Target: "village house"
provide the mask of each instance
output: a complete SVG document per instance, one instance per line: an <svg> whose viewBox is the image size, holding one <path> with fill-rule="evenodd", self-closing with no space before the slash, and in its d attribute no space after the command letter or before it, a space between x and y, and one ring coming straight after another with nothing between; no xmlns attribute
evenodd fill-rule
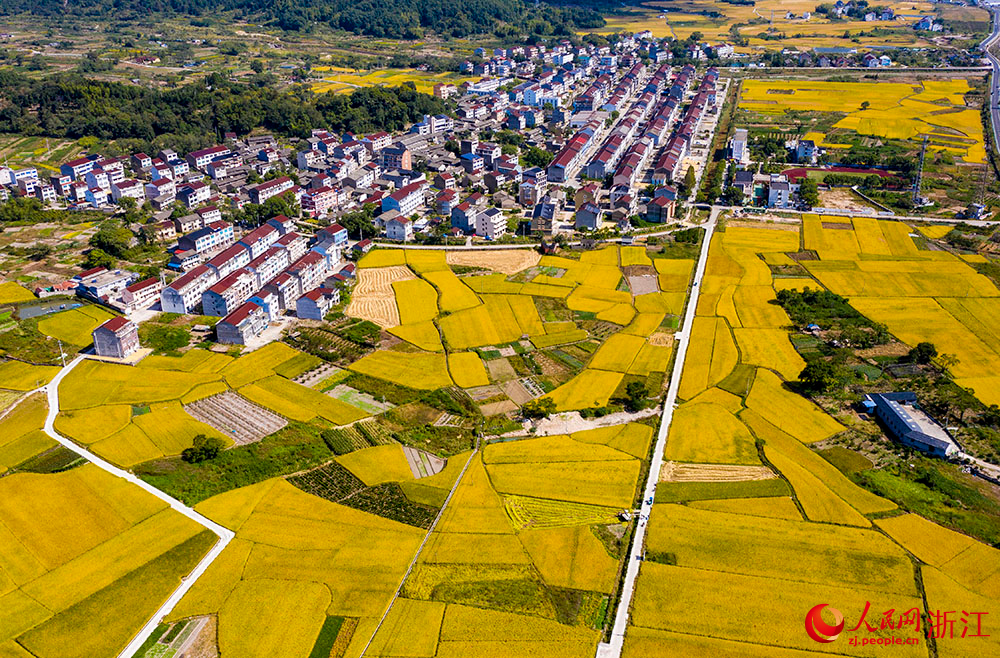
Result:
<svg viewBox="0 0 1000 658"><path fill-rule="evenodd" d="M249 300L224 318L215 325L216 333L218 342L226 344L245 344L255 337L260 335L268 326L269 319L267 314L261 306L251 301Z"/></svg>
<svg viewBox="0 0 1000 658"><path fill-rule="evenodd" d="M388 239L403 242L411 240L413 236L413 223L407 217L397 216L389 220L386 224L386 235Z"/></svg>
<svg viewBox="0 0 1000 658"><path fill-rule="evenodd" d="M139 349L140 345L137 325L128 319L121 317L115 317L108 320L95 329L92 334L95 352L99 356L111 358L124 359Z"/></svg>
<svg viewBox="0 0 1000 658"><path fill-rule="evenodd" d="M161 294L161 307L164 312L184 314L192 313L201 302L202 293L215 283L216 277L214 272L204 265L200 265L180 276L164 288Z"/></svg>
<svg viewBox="0 0 1000 658"><path fill-rule="evenodd" d="M249 187L247 191L251 202L255 204L262 204L269 199L279 195L291 189L294 185L293 181L287 176L283 176L254 186Z"/></svg>
<svg viewBox="0 0 1000 658"><path fill-rule="evenodd" d="M424 193L423 191L424 183L412 183L403 187L382 199L381 207L383 212L394 210L404 216L409 216L424 206Z"/></svg>
<svg viewBox="0 0 1000 658"><path fill-rule="evenodd" d="M251 260L261 255L280 238L280 232L272 225L265 223L242 237L237 244L249 251Z"/></svg>
<svg viewBox="0 0 1000 658"><path fill-rule="evenodd" d="M159 297L162 290L162 283L158 277L153 277L128 285L122 293L122 300L128 310L139 310L147 308L153 304Z"/></svg>
<svg viewBox="0 0 1000 658"><path fill-rule="evenodd" d="M248 299L257 286L256 276L244 267L232 272L207 289L202 296L202 307L204 315L221 317L229 314Z"/></svg>
<svg viewBox="0 0 1000 658"><path fill-rule="evenodd" d="M340 300L339 290L327 288L316 288L300 296L296 302L296 316L301 319L323 320L330 311Z"/></svg>

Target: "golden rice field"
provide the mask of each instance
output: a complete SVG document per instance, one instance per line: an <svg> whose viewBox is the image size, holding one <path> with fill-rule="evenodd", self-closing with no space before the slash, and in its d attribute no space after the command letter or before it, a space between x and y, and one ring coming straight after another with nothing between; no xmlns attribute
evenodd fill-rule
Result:
<svg viewBox="0 0 1000 658"><path fill-rule="evenodd" d="M995 328L1000 316L1000 290L986 277L976 271L970 262L944 251L920 250L913 240L911 228L902 222L870 219L855 219L850 230L823 226L835 218L804 215L803 233L805 248L816 250L821 259L801 263L823 287L849 298L852 305L871 320L885 324L898 339L911 345L925 340L934 343L940 352L954 355L959 360L950 371L960 385L973 389L985 404L1000 404L1000 378L995 377L1000 364L1000 335Z"/></svg>
<svg viewBox="0 0 1000 658"><path fill-rule="evenodd" d="M682 405L676 410L664 457L669 460L696 463L739 464L760 464L753 437L745 425L735 415L715 403L691 401Z"/></svg>
<svg viewBox="0 0 1000 658"><path fill-rule="evenodd" d="M840 610L860 610L866 606L919 606L923 596L942 605L995 608L1000 591L1000 551L911 514L898 514L895 504L860 487L809 445L842 432L842 424L784 385L805 365L787 339L788 321L763 317L760 310L783 280L773 278L764 262L788 266L781 256L799 251L798 232L728 227L713 240L681 386L682 403L675 412L666 443L667 476L653 509L624 648L625 657L742 655L796 658L809 654L840 651L836 645L817 645L801 631L801 616L818 601L836 600ZM828 286L905 341L932 340L993 357L1000 345L994 325L1000 316L995 289L963 261L918 249L904 224L873 219L850 222L807 216L802 228L806 248L815 250L821 259L801 262L815 279L798 278L798 288ZM767 473L783 479L690 481L686 472L752 468L760 454ZM724 373L711 374L720 338L735 351ZM943 642L941 655L960 655L969 646ZM973 361L965 372L991 382L984 367ZM875 290L881 284L882 295L858 296L858 288ZM922 649L899 645L903 655L922 655ZM923 581L914 581L914 560L920 561ZM690 621L691 610L699 610L696 623ZM877 648L856 655L879 655Z"/></svg>
<svg viewBox="0 0 1000 658"><path fill-rule="evenodd" d="M59 372L58 366L38 366L12 360L0 362L0 388L18 391L30 391L45 385Z"/></svg>
<svg viewBox="0 0 1000 658"><path fill-rule="evenodd" d="M142 490L89 464L56 474L15 473L0 479L0 634L0 645L15 640L36 656L115 656L216 540L215 536Z"/></svg>
<svg viewBox="0 0 1000 658"><path fill-rule="evenodd" d="M329 502L298 490L283 480L271 480L225 493L200 503L196 509L236 532L236 538L171 613L170 620L199 615L218 614L219 651L242 656L308 655L327 615L361 618L354 641L365 645L424 533L418 529Z"/></svg>
<svg viewBox="0 0 1000 658"><path fill-rule="evenodd" d="M38 393L20 400L16 407L7 411L0 421L0 475L36 455L55 446L55 442L42 432L47 413L47 403L43 394Z"/></svg>
<svg viewBox="0 0 1000 658"><path fill-rule="evenodd" d="M112 318L113 314L99 306L86 305L79 308L68 310L45 316L38 321L38 330L45 335L58 339L70 345L85 346L92 343L92 331L104 322Z"/></svg>
<svg viewBox="0 0 1000 658"><path fill-rule="evenodd" d="M449 72L438 73L418 71L414 69L382 69L370 71L361 71L343 68L324 66L319 66L312 69L322 74L322 81L311 84L312 90L319 93L325 92L342 93L361 87L377 86L394 87L413 82L419 92L431 94L435 84L444 83L458 86L467 81L478 81L476 77L465 77Z"/></svg>
<svg viewBox="0 0 1000 658"><path fill-rule="evenodd" d="M684 40L696 32L711 42L731 40L731 28L739 23L742 36L749 37L747 46L736 48L742 52L751 52L757 48L776 49L775 43L754 36L768 29L768 25L753 26L750 21L764 18L785 36L778 42L784 47L794 46L803 49L821 46L857 45L843 38L843 34L861 35L853 37L865 46L887 44L910 46L927 43L919 33L914 33L912 25L916 18L907 18L890 24L878 23L883 30L872 35L871 24L860 21L830 21L814 13L808 21L802 19L803 12L815 12L816 5L807 1L759 0L753 6L719 3L708 0L684 0L677 2L654 2L606 15L606 26L582 31L606 34L623 31L630 32L650 31L656 38L670 37ZM884 3L904 15L933 13L933 5L924 1ZM787 20L785 12L794 12L796 18Z"/></svg>
<svg viewBox="0 0 1000 658"><path fill-rule="evenodd" d="M405 457L401 446L397 444L392 444L372 447L352 452L337 458L338 462L350 471L369 487L386 482L398 482L413 478L413 474Z"/></svg>
<svg viewBox="0 0 1000 658"><path fill-rule="evenodd" d="M340 426L367 417L368 413L317 391L300 385L275 373L297 374L314 362L306 355L282 343L275 342L237 359L201 350L193 350L180 357L150 357L134 367L87 360L75 367L60 383L61 410L55 421L55 428L65 436L87 446L97 454L117 465L128 468L140 463L181 453L197 435L214 436L231 445L233 440L212 427L196 420L183 409L183 404L234 389L248 399L286 418L302 422L321 419Z"/></svg>
<svg viewBox="0 0 1000 658"><path fill-rule="evenodd" d="M399 352L379 351L370 354L352 364L350 369L360 373L379 378L409 387L431 390L452 385L445 354L408 354Z"/></svg>
<svg viewBox="0 0 1000 658"><path fill-rule="evenodd" d="M36 298L30 291L13 281L8 281L0 283L0 304L12 304L32 301Z"/></svg>
<svg viewBox="0 0 1000 658"><path fill-rule="evenodd" d="M583 621L553 625L558 615L547 592L552 588L568 588L598 601L615 586L620 560L610 554L592 528L618 526L617 512L635 500L640 462L635 453L645 458L653 428L637 424L604 428L562 436L540 437L488 443L472 460L403 589L404 602L399 611L389 612L390 630L380 630L375 645L397 647L407 633L415 634L409 646L420 645L422 655L464 656L519 655L585 656L593 654L598 635ZM443 624L438 622L440 607L433 602L445 603ZM377 655L399 655L400 649L386 649Z"/></svg>
<svg viewBox="0 0 1000 658"><path fill-rule="evenodd" d="M981 164L985 161L982 124L978 110L965 105L964 94L970 90L966 79L917 83L801 81L761 79L744 81L740 103L741 108L759 113L781 115L789 111L849 112L833 127L850 130L862 135L885 138L922 140L926 135L931 141L931 148L950 152L967 162ZM850 98L853 106L845 107L843 101Z"/></svg>
<svg viewBox="0 0 1000 658"><path fill-rule="evenodd" d="M468 361L473 371L466 377L449 362L451 355L474 349L494 349L518 343L520 347L546 349L580 342L591 336L577 322L592 318L624 329L606 338L582 371L562 376L548 394L560 411L606 406L625 375L650 378L668 370L672 352L670 335L655 332L669 315L682 314L694 261L652 258L644 247L607 246L572 258L517 250L498 252L450 252L410 249L375 249L359 260L359 287L347 313L374 320L392 334L422 351L404 355L376 353L365 356L349 368L399 384L433 388L455 384L462 387L483 386L490 382L477 359ZM660 290L633 297L621 268L655 266ZM562 302L575 320L543 318L539 308L561 307ZM490 274L475 272L457 277L450 264L492 270ZM385 313L376 313L376 303L385 305Z"/></svg>

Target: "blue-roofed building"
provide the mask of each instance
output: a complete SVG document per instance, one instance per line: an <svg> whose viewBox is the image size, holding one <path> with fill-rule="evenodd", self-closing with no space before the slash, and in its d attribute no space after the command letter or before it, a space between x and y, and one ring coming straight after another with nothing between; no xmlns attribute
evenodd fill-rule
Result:
<svg viewBox="0 0 1000 658"><path fill-rule="evenodd" d="M931 417L919 408L916 395L911 392L895 392L897 393L868 394L861 402L866 409L872 409L874 414L882 423L895 439L908 446L934 456L947 457L959 451L959 447L945 429Z"/></svg>

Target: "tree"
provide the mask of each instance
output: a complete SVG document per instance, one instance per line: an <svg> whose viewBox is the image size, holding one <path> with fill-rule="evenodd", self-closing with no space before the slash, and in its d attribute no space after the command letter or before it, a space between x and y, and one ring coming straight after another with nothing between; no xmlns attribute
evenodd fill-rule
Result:
<svg viewBox="0 0 1000 658"><path fill-rule="evenodd" d="M641 381L632 381L627 384L626 389L626 399L624 405L627 411L633 412L641 410L645 404L648 394L646 387Z"/></svg>
<svg viewBox="0 0 1000 658"><path fill-rule="evenodd" d="M220 439L216 437L209 437L203 434L200 434L194 437L192 446L183 450L181 454L181 459L186 462L191 463L198 463L215 458L225 447L225 443Z"/></svg>
<svg viewBox="0 0 1000 658"><path fill-rule="evenodd" d="M938 352L935 346L929 342L920 342L908 352L908 359L912 362L925 365L930 363L934 358L938 356Z"/></svg>
<svg viewBox="0 0 1000 658"><path fill-rule="evenodd" d="M522 156L524 165L531 167L547 167L554 157L552 153L534 146L529 146Z"/></svg>
<svg viewBox="0 0 1000 658"><path fill-rule="evenodd" d="M89 241L90 246L103 251L117 258L122 258L130 246L133 235L131 231L123 226L118 221L108 220L101 224L100 228Z"/></svg>
<svg viewBox="0 0 1000 658"><path fill-rule="evenodd" d="M744 195L742 189L736 186L728 186L725 191L723 197L726 204L731 206L742 205Z"/></svg>
<svg viewBox="0 0 1000 658"><path fill-rule="evenodd" d="M811 393L824 393L833 389L842 383L843 377L840 369L833 361L820 359L809 363L800 373L799 380L805 390Z"/></svg>
<svg viewBox="0 0 1000 658"><path fill-rule="evenodd" d="M522 414L527 418L545 418L556 412L556 406L554 401L550 398L539 398L525 403L522 407Z"/></svg>
<svg viewBox="0 0 1000 658"><path fill-rule="evenodd" d="M937 359L937 364L939 365L943 372L948 372L960 362L959 358L955 354L942 353Z"/></svg>
<svg viewBox="0 0 1000 658"><path fill-rule="evenodd" d="M358 240L364 239L366 235L370 237L374 236L377 232L374 224L375 204L365 204L365 206L360 210L347 213L341 217L338 223L345 228L350 236L357 236Z"/></svg>
<svg viewBox="0 0 1000 658"><path fill-rule="evenodd" d="M98 248L94 248L89 251L85 260L85 265L88 269L92 268L101 267L111 270L117 266L117 260L109 254Z"/></svg>
<svg viewBox="0 0 1000 658"><path fill-rule="evenodd" d="M800 181L799 195L804 202L811 207L819 205L818 186L817 180L806 177Z"/></svg>
<svg viewBox="0 0 1000 658"><path fill-rule="evenodd" d="M693 166L689 166L684 178L683 183L684 187L687 192L690 192L694 190L697 182L696 177L695 171Z"/></svg>
<svg viewBox="0 0 1000 658"><path fill-rule="evenodd" d="M870 102L866 100L862 102L860 108L862 111L867 110L870 106Z"/></svg>

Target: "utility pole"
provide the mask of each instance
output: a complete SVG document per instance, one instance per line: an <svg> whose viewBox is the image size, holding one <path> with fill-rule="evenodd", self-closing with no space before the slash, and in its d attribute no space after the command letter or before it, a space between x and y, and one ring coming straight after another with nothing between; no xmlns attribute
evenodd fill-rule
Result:
<svg viewBox="0 0 1000 658"><path fill-rule="evenodd" d="M65 355L61 341L61 340L57 339L57 340L59 346L62 365L63 368L66 368Z"/></svg>

